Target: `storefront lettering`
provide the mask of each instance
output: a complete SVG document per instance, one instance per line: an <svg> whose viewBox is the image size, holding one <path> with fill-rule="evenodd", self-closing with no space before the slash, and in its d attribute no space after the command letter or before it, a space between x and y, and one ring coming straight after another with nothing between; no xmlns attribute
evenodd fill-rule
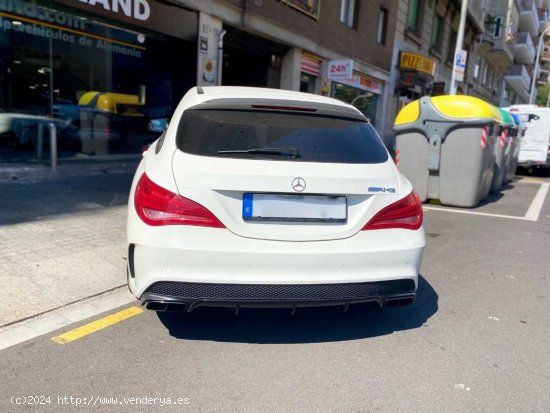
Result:
<svg viewBox="0 0 550 413"><path fill-rule="evenodd" d="M121 12L128 17L132 17L138 20L145 21L149 19L151 10L147 0L78 0L82 3L92 6L101 5L106 10L115 13Z"/></svg>
<svg viewBox="0 0 550 413"><path fill-rule="evenodd" d="M4 13L6 13L38 20L48 23L60 25L80 30L84 30L85 26L85 22L80 18L67 13L39 6L35 3L18 0L0 0L0 13L4 17L11 17Z"/></svg>
<svg viewBox="0 0 550 413"><path fill-rule="evenodd" d="M98 40L96 43L96 48L98 48L112 52L112 53L116 53L128 56L131 56L139 58L141 57L141 52L133 48L129 48L124 46L121 46L116 44L112 44L104 40Z"/></svg>
<svg viewBox="0 0 550 413"><path fill-rule="evenodd" d="M35 36L64 42L72 44L77 42L83 46L92 47L128 56L139 58L142 56L142 52L135 48L111 43L105 40L92 40L84 35L78 36L73 33L68 33L60 28L50 28L36 24L30 24L24 23L15 25L11 21L0 16L0 30L7 32L11 31L20 33L24 33Z"/></svg>
<svg viewBox="0 0 550 413"><path fill-rule="evenodd" d="M402 52L400 60L400 68L405 69L412 69L432 75L433 75L435 71L435 67L436 63L432 60L428 58L412 53Z"/></svg>
<svg viewBox="0 0 550 413"><path fill-rule="evenodd" d="M349 78L352 76L353 68L353 60L333 60L329 62L328 70L328 74L330 79L336 79Z"/></svg>
<svg viewBox="0 0 550 413"><path fill-rule="evenodd" d="M69 43L75 43L76 36L72 34L67 33L60 29L54 29L48 28L34 24L25 24L15 25L9 20L0 17L0 28L4 31L11 31L15 32L24 33L36 36L56 40L60 40Z"/></svg>

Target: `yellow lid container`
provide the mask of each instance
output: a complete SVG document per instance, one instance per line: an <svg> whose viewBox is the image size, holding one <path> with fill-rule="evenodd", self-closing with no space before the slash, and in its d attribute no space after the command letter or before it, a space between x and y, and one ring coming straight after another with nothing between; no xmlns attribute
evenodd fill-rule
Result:
<svg viewBox="0 0 550 413"><path fill-rule="evenodd" d="M463 121L469 119L478 121L484 119L497 123L502 123L502 116L496 107L478 98L464 95L444 95L431 98L431 102L434 108L444 117L451 121L454 119ZM416 122L419 118L421 114L420 101L416 100L408 104L400 111L395 120L395 126L399 126Z"/></svg>

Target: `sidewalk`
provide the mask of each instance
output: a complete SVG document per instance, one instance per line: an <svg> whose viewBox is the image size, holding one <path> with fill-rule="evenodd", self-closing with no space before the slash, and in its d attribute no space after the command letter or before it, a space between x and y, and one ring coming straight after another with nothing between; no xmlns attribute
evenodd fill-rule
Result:
<svg viewBox="0 0 550 413"><path fill-rule="evenodd" d="M126 284L126 262L125 233L128 193L138 160L130 159L106 162L96 161L92 162L62 163L54 173L44 165L0 167L0 265L0 326L41 313Z"/></svg>

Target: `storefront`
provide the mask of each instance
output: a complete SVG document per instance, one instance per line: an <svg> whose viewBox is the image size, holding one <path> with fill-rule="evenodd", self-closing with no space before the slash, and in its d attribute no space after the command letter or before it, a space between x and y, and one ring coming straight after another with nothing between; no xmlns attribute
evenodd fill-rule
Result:
<svg viewBox="0 0 550 413"><path fill-rule="evenodd" d="M443 94L442 90L446 86L439 81L435 90L433 81L437 63L431 58L414 53L401 51L399 58L399 77L398 82L399 110L408 103L419 98L424 95L431 95L434 91L438 94Z"/></svg>
<svg viewBox="0 0 550 413"><path fill-rule="evenodd" d="M223 25L226 32L224 39L223 54L222 85L280 88L281 75L281 65L283 56L291 49L287 46L259 36L243 31L231 26Z"/></svg>
<svg viewBox="0 0 550 413"><path fill-rule="evenodd" d="M37 146L41 141L48 142L46 124L54 123L57 133L60 157L70 157L77 153L96 155L116 153L140 153L144 144L157 137L160 131L150 128L151 120L168 118L183 95L196 81L196 63L197 13L151 0L102 1L82 0L78 1L0 0L0 162L36 160L43 151Z"/></svg>
<svg viewBox="0 0 550 413"><path fill-rule="evenodd" d="M331 81L331 91L330 96L345 102L351 104L357 108L368 118L375 128L377 125L377 113L380 98L383 92L383 82L354 69L353 60L334 60L329 62L328 71L328 76Z"/></svg>
<svg viewBox="0 0 550 413"><path fill-rule="evenodd" d="M303 51L300 66L300 91L310 93L316 93L316 92L320 86L319 83L319 78L321 70L322 59L312 54Z"/></svg>

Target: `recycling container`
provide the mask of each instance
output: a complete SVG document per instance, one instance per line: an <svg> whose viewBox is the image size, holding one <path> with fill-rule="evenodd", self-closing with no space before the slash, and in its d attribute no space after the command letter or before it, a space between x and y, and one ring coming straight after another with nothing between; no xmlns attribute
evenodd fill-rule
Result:
<svg viewBox="0 0 550 413"><path fill-rule="evenodd" d="M446 205L465 207L474 207L488 195L493 176L494 148L496 141L496 132L502 121L502 117L496 107L478 98L462 95L423 97L406 105L398 114L393 129L396 135L396 156L400 170L412 183L423 202L429 199L435 199Z"/></svg>
<svg viewBox="0 0 550 413"><path fill-rule="evenodd" d="M493 168L493 175L491 185L490 192L496 192L500 190L504 182L507 175L507 152L509 135L513 134L514 126L513 118L510 113L500 108L498 108L501 116L502 122L499 128L497 143L494 147L494 154L495 156Z"/></svg>
<svg viewBox="0 0 550 413"><path fill-rule="evenodd" d="M520 146L522 137L526 129L520 117L516 114L510 113L512 117L515 127L511 138L508 143L509 144L508 155L507 159L506 176L505 181L508 182L513 180L517 167Z"/></svg>

